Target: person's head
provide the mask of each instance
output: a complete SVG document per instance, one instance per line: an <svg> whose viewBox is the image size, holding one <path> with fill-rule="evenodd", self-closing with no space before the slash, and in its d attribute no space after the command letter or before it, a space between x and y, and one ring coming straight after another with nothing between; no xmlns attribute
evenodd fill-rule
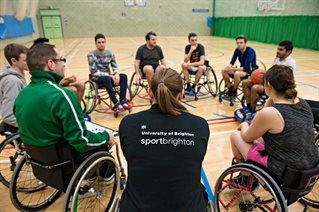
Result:
<svg viewBox="0 0 319 212"><path fill-rule="evenodd" d="M190 45L195 46L196 46L198 42L198 38L196 33L189 33L188 38L188 42L189 40Z"/></svg>
<svg viewBox="0 0 319 212"><path fill-rule="evenodd" d="M31 45L30 49L34 47L34 46L38 44L42 44L49 43L49 39L44 37L40 37L36 39L35 39L32 46Z"/></svg>
<svg viewBox="0 0 319 212"><path fill-rule="evenodd" d="M95 40L95 44L98 50L100 51L104 51L105 49L105 38L104 34L100 33L98 33L97 35L96 33L94 40Z"/></svg>
<svg viewBox="0 0 319 212"><path fill-rule="evenodd" d="M30 70L30 71L39 70L51 71L56 73L62 76L64 76L65 68L65 64L66 60L62 57L54 45L48 44L37 44L32 48L28 51L27 58L27 63Z"/></svg>
<svg viewBox="0 0 319 212"><path fill-rule="evenodd" d="M19 44L11 43L13 44L8 44L4 49L4 54L6 59L11 67L17 69L22 72L23 71L28 69L26 57L27 57L27 51L28 51L27 47L24 46Z"/></svg>
<svg viewBox="0 0 319 212"><path fill-rule="evenodd" d="M295 99L297 95L297 93L296 86L292 69L288 66L280 65L274 65L265 73L264 78L264 85L266 94L270 96L274 94L278 97L281 97L287 99Z"/></svg>
<svg viewBox="0 0 319 212"><path fill-rule="evenodd" d="M155 47L157 44L157 35L153 32L148 32L145 36L145 38L147 45L151 47Z"/></svg>
<svg viewBox="0 0 319 212"><path fill-rule="evenodd" d="M293 47L293 43L291 41L287 40L283 41L282 41L278 44L276 56L281 60L285 59L286 58L292 53Z"/></svg>
<svg viewBox="0 0 319 212"><path fill-rule="evenodd" d="M235 38L237 46L238 49L240 50L244 50L246 47L247 39L245 35L240 35Z"/></svg>
<svg viewBox="0 0 319 212"><path fill-rule="evenodd" d="M161 110L164 114L175 115L179 115L183 111L187 111L185 107L179 102L183 95L183 81L179 73L172 69L168 68L154 74L152 79L151 86L152 95L153 95Z"/></svg>

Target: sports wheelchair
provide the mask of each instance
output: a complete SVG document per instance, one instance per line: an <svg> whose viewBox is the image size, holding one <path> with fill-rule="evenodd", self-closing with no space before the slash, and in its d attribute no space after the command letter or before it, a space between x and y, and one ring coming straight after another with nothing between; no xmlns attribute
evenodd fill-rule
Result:
<svg viewBox="0 0 319 212"><path fill-rule="evenodd" d="M0 181L7 187L9 187L10 179L11 181L12 174L17 164L22 157L25 150L20 139L20 138L19 134L15 133L14 134L6 135L6 137L0 144Z"/></svg>
<svg viewBox="0 0 319 212"><path fill-rule="evenodd" d="M120 188L124 188L126 177L119 157L118 146L116 146L117 161L109 152L103 151L96 152L87 157L79 164L75 162L72 147L62 140L59 144L44 147L34 146L24 143L26 152L19 161L13 173L9 188L11 201L16 208L21 211L39 211L49 206L59 197L62 192L65 192L64 198L63 211L112 211L117 207L118 201L118 192ZM110 176L111 175L108 182L105 177Z"/></svg>
<svg viewBox="0 0 319 212"><path fill-rule="evenodd" d="M192 96L194 96L194 100L198 100L198 96L204 96L208 94L213 95L211 96L216 97L218 89L218 83L216 75L214 69L209 65L209 61L207 60L206 59L204 64L206 67L206 69L200 79L197 85L197 90L193 90L189 92L186 91L186 84L184 81L184 85L185 95ZM189 71L190 80L193 81L194 81L196 72L194 73Z"/></svg>
<svg viewBox="0 0 319 212"><path fill-rule="evenodd" d="M226 87L224 79L221 79L221 80L218 87L219 93L219 102L223 102L223 100L227 102L228 103L229 101L229 105L232 106L234 105L234 102L241 102L241 100L243 96L243 92L241 82L244 79L246 79L250 76L248 75L244 76L246 77L242 77L237 89L237 94L235 98L225 98L228 92L228 88ZM258 69L260 67L264 69L265 70L267 70L265 65L262 61L257 59L257 65L256 69ZM229 75L231 81L231 85L233 85L234 84L233 80L234 76L233 75ZM237 67L236 65L235 67Z"/></svg>
<svg viewBox="0 0 319 212"><path fill-rule="evenodd" d="M115 118L120 113L114 110L114 106L111 100L107 91L104 87L104 86L98 83L97 82L97 77L93 76L94 75L89 74L89 80L85 82L85 89L84 98L82 102L82 107L83 113L89 114L94 110L101 113L113 114ZM131 101L133 97L132 96L130 89L127 89L127 95L130 95L129 96L125 101L128 105L132 105ZM114 88L115 94L119 96L120 92L120 88L119 86L115 86ZM105 105L104 107L100 104L102 103ZM128 109L129 112L131 112L131 109Z"/></svg>
<svg viewBox="0 0 319 212"><path fill-rule="evenodd" d="M310 193L315 184L318 183L319 173L319 164L311 170L297 170L287 167L285 171L282 179L281 179L267 168L253 161L246 161L243 163L237 163L239 159L233 159L233 165L224 171L218 179L215 188L215 199L214 206L216 211L224 211L228 210L235 211L275 211L284 212L288 211L287 206L293 203L303 196ZM242 173L245 173L245 178L235 178Z"/></svg>
<svg viewBox="0 0 319 212"><path fill-rule="evenodd" d="M151 104L152 102L152 100L148 92L150 88L150 87L148 84L148 82L145 76L143 75L141 70L139 70L139 73L140 79L136 80L136 72L134 72L130 80L129 89L131 93L132 97L132 99L136 97L137 96L142 99L144 99L150 101Z"/></svg>

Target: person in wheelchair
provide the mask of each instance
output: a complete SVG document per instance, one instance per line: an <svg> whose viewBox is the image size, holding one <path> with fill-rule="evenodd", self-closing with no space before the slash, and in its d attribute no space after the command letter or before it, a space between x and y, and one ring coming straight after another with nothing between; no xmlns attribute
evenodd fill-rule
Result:
<svg viewBox="0 0 319 212"><path fill-rule="evenodd" d="M93 78L97 78L96 80L97 84L101 85L106 88L114 105L113 109L114 111L121 112L132 107L132 106L125 101L126 94L127 88L127 75L123 73L120 73L114 54L110 50L106 49L105 44L105 36L100 33L94 37L96 47L97 49L90 51L87 56L91 75ZM114 86L120 86L120 94L119 101L116 97L114 89ZM110 65L111 65L114 74L111 74Z"/></svg>
<svg viewBox="0 0 319 212"><path fill-rule="evenodd" d="M319 163L319 154L318 149L314 143L313 118L309 105L302 99L297 97L296 87L293 73L290 67L281 65L274 65L264 74L264 85L266 94L272 99L274 104L270 107L265 107L257 113L250 126L245 122L240 125L237 130L231 136L231 143L234 156L257 162L267 167L281 178L286 167L289 167L300 170L305 170L313 168ZM243 183L247 180L244 175L239 175L236 180Z"/></svg>
<svg viewBox="0 0 319 212"><path fill-rule="evenodd" d="M151 84L152 77L154 73L156 73L160 71L164 68L166 68L166 63L161 47L157 45L157 37L156 33L152 32L148 32L145 36L146 44L143 45L139 47L136 53L135 60L135 64L134 66L136 74L136 79L139 79L145 76L147 80L149 85ZM140 76L140 71L141 71L143 76Z"/></svg>
<svg viewBox="0 0 319 212"><path fill-rule="evenodd" d="M76 78L73 74L72 76L66 77L65 77L60 81L60 85L72 91L77 95L79 103L80 102L81 102L83 98L85 89L84 83L79 81L78 82ZM47 44L51 41L47 38L43 37L38 37L40 38L35 39L32 46L31 45L30 49L36 45L39 44Z"/></svg>
<svg viewBox="0 0 319 212"><path fill-rule="evenodd" d="M150 109L138 113L125 116L121 122L119 128L119 132L121 147L128 164L128 180L126 188L123 192L119 207L122 212L131 211L195 211L202 212L206 211L207 201L207 195L205 189L201 183L201 170L202 162L206 153L210 131L207 122L202 118L189 113L186 109L179 101L183 96L183 81L179 73L171 69L166 69L158 73L155 73L152 79L151 88L151 94L155 100Z"/></svg>
<svg viewBox="0 0 319 212"><path fill-rule="evenodd" d="M247 107L248 108L243 108L243 113L247 114L253 117L256 111L256 106L257 100L259 97L259 95L264 93L264 88L263 84L253 84L251 79L249 77L248 79L244 79L242 82L243 92L245 99ZM290 67L294 74L296 71L296 62L291 56L291 54L293 50L293 44L292 42L288 40L284 40L279 43L277 49L276 57L273 63L273 65L285 65Z"/></svg>
<svg viewBox="0 0 319 212"><path fill-rule="evenodd" d="M225 86L228 88L228 92L226 94L226 98L235 98L237 94L237 89L239 84L241 80L242 79L249 76L251 72L257 68L256 61L256 54L253 48L247 46L247 39L244 35L240 35L238 36L237 36L235 40L236 40L237 47L234 52L231 60L229 65L222 69L222 76L225 82ZM240 63L240 68L234 67L235 61L236 63L237 57ZM234 78L234 83L232 86L230 80L230 76Z"/></svg>
<svg viewBox="0 0 319 212"><path fill-rule="evenodd" d="M65 66L64 59L54 45L48 44L39 44L30 49L27 55L27 63L30 70L31 80L30 84L23 89L19 94L14 104L14 112L19 127L18 132L22 141L27 144L35 146L50 146L66 141L74 150L75 161L79 162L88 155L95 151L102 150L108 151L108 147L114 143L114 137L111 132L105 131L96 134L87 130L83 117L81 107L75 94L71 91L58 84L64 78Z"/></svg>
<svg viewBox="0 0 319 212"><path fill-rule="evenodd" d="M18 128L15 117L13 111L14 102L20 91L27 85L25 80L24 73L25 70L28 70L26 59L28 49L24 46L17 44L13 43L7 45L4 49L4 55L10 66L5 67L0 73L0 114L2 118L2 122L0 124L0 134L6 135L8 134L17 132Z"/></svg>
<svg viewBox="0 0 319 212"><path fill-rule="evenodd" d="M181 66L184 77L184 79L186 83L186 91L190 92L191 91L195 92L195 88L206 68L204 64L205 60L205 50L203 45L199 43L198 42L198 38L197 34L191 32L188 36L189 45L186 46L185 49L184 61ZM190 73L195 75L195 80L192 86L191 87L189 76Z"/></svg>

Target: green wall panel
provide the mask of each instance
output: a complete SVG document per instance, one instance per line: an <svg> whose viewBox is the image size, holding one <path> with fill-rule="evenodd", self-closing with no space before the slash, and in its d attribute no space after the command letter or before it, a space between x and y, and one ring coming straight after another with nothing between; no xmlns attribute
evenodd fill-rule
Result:
<svg viewBox="0 0 319 212"><path fill-rule="evenodd" d="M240 34L245 34L249 40L257 41L276 44L283 40L292 40L296 47L319 50L319 16L259 16L257 17L234 17L214 18L213 20L212 35L217 36L233 38Z"/></svg>

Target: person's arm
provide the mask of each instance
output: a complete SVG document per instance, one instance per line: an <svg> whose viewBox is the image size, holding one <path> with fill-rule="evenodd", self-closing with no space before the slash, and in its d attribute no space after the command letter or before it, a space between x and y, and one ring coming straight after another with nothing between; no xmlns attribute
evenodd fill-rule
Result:
<svg viewBox="0 0 319 212"><path fill-rule="evenodd" d="M196 46L187 45L185 48L184 62L187 63L191 60L190 59L192 53L196 48Z"/></svg>
<svg viewBox="0 0 319 212"><path fill-rule="evenodd" d="M95 73L97 70L97 68L94 57L94 54L90 52L87 56L89 68L91 73Z"/></svg>
<svg viewBox="0 0 319 212"><path fill-rule="evenodd" d="M247 48L248 53L247 51L247 56L245 61L242 67L243 71L248 72L246 73L250 73L252 70L251 71L253 64L256 64L256 55L253 49L249 49L249 51Z"/></svg>
<svg viewBox="0 0 319 212"><path fill-rule="evenodd" d="M231 60L229 66L233 66L234 65L236 61L238 56L238 51L240 50L236 49L235 50L234 52Z"/></svg>
<svg viewBox="0 0 319 212"><path fill-rule="evenodd" d="M165 59L164 58L160 60L161 65L162 65L166 68L167 68L167 64Z"/></svg>
<svg viewBox="0 0 319 212"><path fill-rule="evenodd" d="M85 152L99 147L102 145L110 145L114 142L113 138L108 132L104 131L105 132L95 134L87 130L83 117L81 107L77 99L76 95L73 94L72 91L58 87L62 94L57 98L53 104L57 104L55 108L56 108L55 115L59 118L64 131L63 136L64 139L79 152Z"/></svg>
<svg viewBox="0 0 319 212"><path fill-rule="evenodd" d="M120 74L119 76L120 72L115 58L115 56L113 53L112 56L111 65L114 75L111 75L111 76L113 80L115 85L119 85L120 81Z"/></svg>
<svg viewBox="0 0 319 212"><path fill-rule="evenodd" d="M2 91L4 96L3 99L2 106L1 111L2 109L2 120L6 123L13 126L17 127L16 119L13 113L13 108L15 100L19 93L23 88L24 86L22 82L16 76L12 75L10 76L6 76L6 77L2 79L3 89Z"/></svg>
<svg viewBox="0 0 319 212"><path fill-rule="evenodd" d="M142 58L142 47L139 47L136 53L134 66L136 75L136 79L139 79L140 77L139 71Z"/></svg>
<svg viewBox="0 0 319 212"><path fill-rule="evenodd" d="M256 115L253 120L250 126L245 122L241 124L239 128L241 132L241 136L244 141L248 143L252 143L255 140L259 138L268 131L273 132L279 133L283 129L284 125L279 116L278 113L275 108L269 107L270 108L265 108L256 113Z"/></svg>
<svg viewBox="0 0 319 212"><path fill-rule="evenodd" d="M159 50L160 61L161 65L163 65L166 69L167 65L165 58L164 60L164 55L162 51L161 47L157 46Z"/></svg>

